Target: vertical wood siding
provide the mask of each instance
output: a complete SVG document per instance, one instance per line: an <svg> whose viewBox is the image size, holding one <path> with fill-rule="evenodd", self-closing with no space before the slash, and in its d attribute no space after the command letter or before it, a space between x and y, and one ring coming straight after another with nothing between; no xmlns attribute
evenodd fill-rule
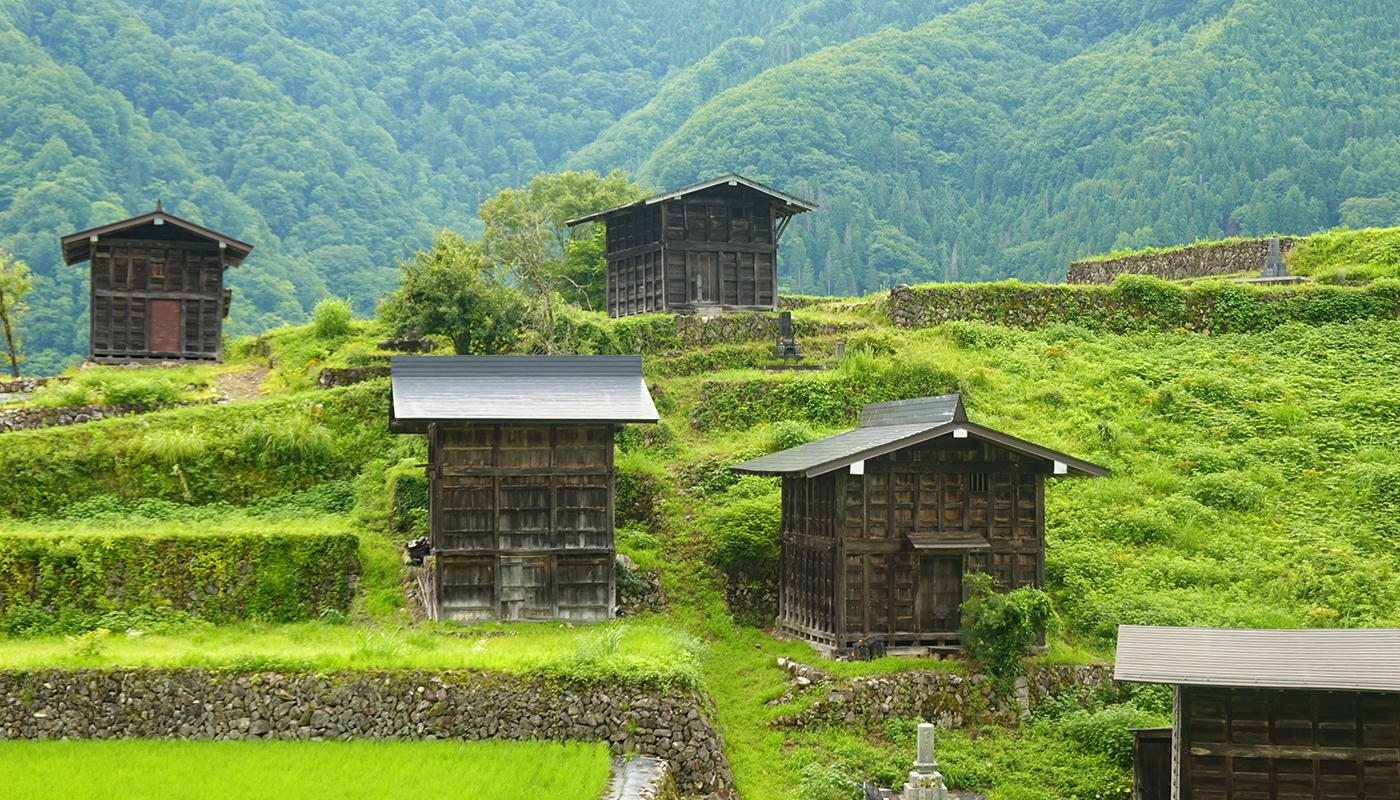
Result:
<svg viewBox="0 0 1400 800"><path fill-rule="evenodd" d="M430 537L439 556L438 603L443 619L565 620L588 621L610 619L615 588L612 510L612 427L604 425L437 425L430 431Z"/></svg>

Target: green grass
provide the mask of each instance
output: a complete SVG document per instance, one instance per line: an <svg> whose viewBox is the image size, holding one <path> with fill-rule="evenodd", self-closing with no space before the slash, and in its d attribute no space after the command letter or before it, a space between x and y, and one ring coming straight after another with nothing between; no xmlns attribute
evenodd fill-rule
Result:
<svg viewBox="0 0 1400 800"><path fill-rule="evenodd" d="M202 628L183 635L167 636L114 631L96 656L78 655L63 636L0 640L0 669L73 669L141 665L159 667L199 667L236 670L331 671L371 669L480 670L583 679L608 678L683 684L695 682L703 649L694 639L667 625L648 621L619 621L611 624L572 627L562 623L483 624L467 627L454 624L426 625L408 628L312 623L277 625L250 624Z"/></svg>
<svg viewBox="0 0 1400 800"><path fill-rule="evenodd" d="M455 800L522 800L545 797L555 800L597 800L609 776L609 754L605 745L488 741L454 742L212 742L120 740L116 741L0 741L0 765L6 797L28 800L181 800L185 798L204 800L331 800Z"/></svg>

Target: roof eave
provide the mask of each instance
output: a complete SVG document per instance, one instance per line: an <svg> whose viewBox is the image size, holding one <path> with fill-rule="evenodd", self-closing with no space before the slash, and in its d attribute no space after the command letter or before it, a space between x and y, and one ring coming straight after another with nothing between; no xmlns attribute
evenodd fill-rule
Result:
<svg viewBox="0 0 1400 800"><path fill-rule="evenodd" d="M68 253L70 246L91 244L91 239L153 222L158 219L193 234L225 245L225 250L231 251L227 257L230 263L236 266L249 256L254 245L217 232L163 211L153 211L138 216L77 232L59 238L64 253L65 263L70 266L88 260L91 256L90 250L82 258L71 258Z"/></svg>
<svg viewBox="0 0 1400 800"><path fill-rule="evenodd" d="M580 216L566 221L565 225L570 227L599 220L607 216L628 210L670 200L678 199L687 195L723 184L742 185L754 190L768 194L781 201L783 217L814 210L819 207L816 203L805 200L733 173L729 173L718 177L647 197L641 200Z"/></svg>

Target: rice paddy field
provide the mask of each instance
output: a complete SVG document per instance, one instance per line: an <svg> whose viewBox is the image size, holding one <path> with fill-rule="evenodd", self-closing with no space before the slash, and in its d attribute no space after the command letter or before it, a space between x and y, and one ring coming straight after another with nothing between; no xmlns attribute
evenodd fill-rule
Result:
<svg viewBox="0 0 1400 800"><path fill-rule="evenodd" d="M0 741L1 795L12 800L268 800L456 800L549 798L553 800L596 800L602 794L609 776L609 753L605 746L535 742L210 742L127 740L119 741Z"/></svg>

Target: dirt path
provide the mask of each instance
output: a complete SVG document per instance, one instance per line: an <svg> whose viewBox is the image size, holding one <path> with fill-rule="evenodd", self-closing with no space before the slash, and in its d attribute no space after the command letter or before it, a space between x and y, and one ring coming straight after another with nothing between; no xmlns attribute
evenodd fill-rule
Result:
<svg viewBox="0 0 1400 800"><path fill-rule="evenodd" d="M259 387L266 378L269 372L269 368L261 366L246 370L222 373L216 376L215 380L218 391L231 401L237 401L257 399L265 395L259 391Z"/></svg>

